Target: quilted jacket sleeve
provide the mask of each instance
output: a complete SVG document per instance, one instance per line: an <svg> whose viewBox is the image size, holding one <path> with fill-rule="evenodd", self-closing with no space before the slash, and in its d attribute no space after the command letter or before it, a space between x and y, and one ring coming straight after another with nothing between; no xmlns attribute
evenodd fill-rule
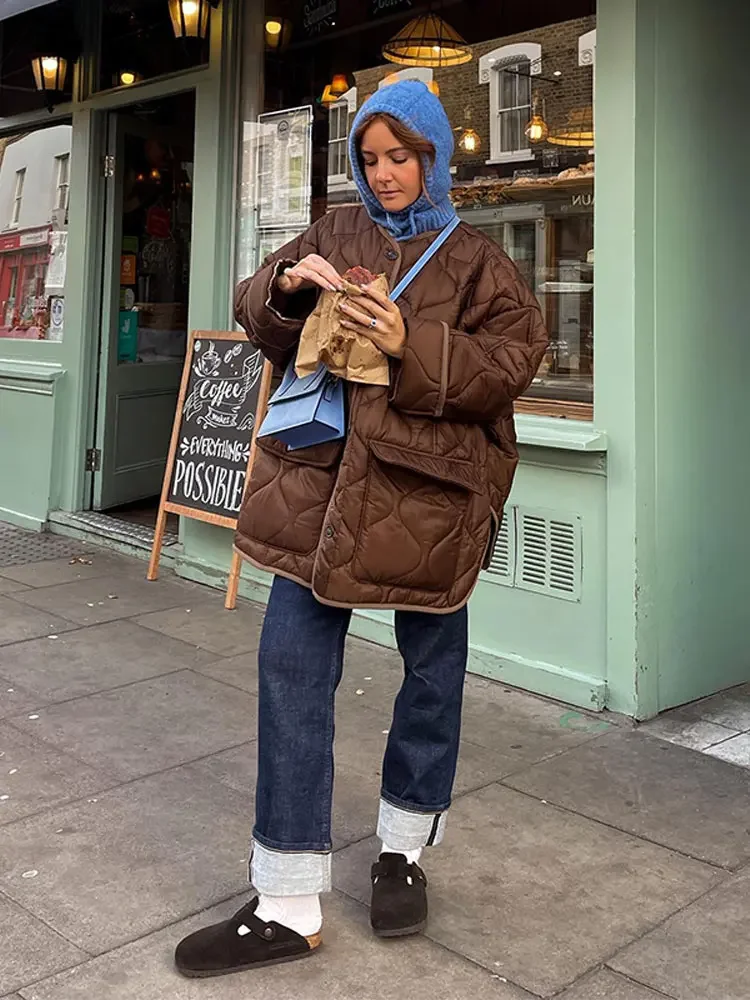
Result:
<svg viewBox="0 0 750 1000"><path fill-rule="evenodd" d="M277 289L276 280L283 269L294 265L305 256L317 252L318 225L313 225L308 231L267 257L260 269L251 277L240 283L235 294L235 318L247 333L249 340L277 367L286 367L290 354L297 344L306 319L314 309L317 301L316 290L307 290L286 296Z"/></svg>
<svg viewBox="0 0 750 1000"><path fill-rule="evenodd" d="M548 338L539 306L508 257L491 254L487 259L477 280L471 303L461 321L462 329L454 329L439 320L412 316L407 319L408 335L405 355L396 367L390 398L393 406L407 413L459 421L480 422L493 421L508 410L509 405L528 388L547 349Z"/></svg>

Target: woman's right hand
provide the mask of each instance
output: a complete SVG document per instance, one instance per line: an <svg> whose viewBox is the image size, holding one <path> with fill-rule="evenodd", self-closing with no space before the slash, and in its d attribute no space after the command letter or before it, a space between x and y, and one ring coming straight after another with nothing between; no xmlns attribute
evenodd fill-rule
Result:
<svg viewBox="0 0 750 1000"><path fill-rule="evenodd" d="M344 291L344 286L341 277L333 266L318 254L310 254L297 263L294 267L288 268L277 278L277 287L284 294L293 294L301 290L317 286L327 291Z"/></svg>

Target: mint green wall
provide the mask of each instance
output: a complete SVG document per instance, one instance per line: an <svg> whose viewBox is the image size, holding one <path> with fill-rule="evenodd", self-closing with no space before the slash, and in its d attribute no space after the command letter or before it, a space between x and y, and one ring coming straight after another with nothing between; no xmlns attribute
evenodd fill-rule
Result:
<svg viewBox="0 0 750 1000"><path fill-rule="evenodd" d="M746 546L744 536L748 473L744 367L748 194L744 131L749 86L744 59L749 23L747 6L724 0L707 5L698 0L600 0L597 37L596 422L608 432L607 653L610 708L643 717L750 678L745 638Z"/></svg>
<svg viewBox="0 0 750 1000"><path fill-rule="evenodd" d="M750 199L747 126L750 89L747 61L750 8L732 0L658 0L655 4L655 80L654 291L656 435L656 535L658 562L653 590L659 610L658 699L660 710L750 678L750 653L747 640L748 498L750 494L750 420L748 416L748 294Z"/></svg>

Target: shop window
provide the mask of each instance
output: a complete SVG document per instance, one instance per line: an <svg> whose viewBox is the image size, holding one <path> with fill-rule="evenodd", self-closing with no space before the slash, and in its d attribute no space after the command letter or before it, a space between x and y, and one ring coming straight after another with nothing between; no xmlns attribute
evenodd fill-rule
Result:
<svg viewBox="0 0 750 1000"><path fill-rule="evenodd" d="M70 154L67 153L56 157L56 185L55 210L67 213L69 201L70 175Z"/></svg>
<svg viewBox="0 0 750 1000"><path fill-rule="evenodd" d="M264 111L246 127L242 171L239 268L242 274L326 212L358 200L345 155L352 116L370 95L398 79L417 79L436 85L456 136L452 198L460 216L503 247L538 300L550 334L550 346L528 393L517 404L518 411L577 419L593 419L594 339L594 152L593 75L596 47L594 2L587 11L578 5L566 21L566 3L556 7L557 23L538 26L523 5L516 5L509 21L507 5L485 5L480 25L469 4L454 4L446 18L469 43L473 60L458 66L400 68L381 57L382 47L397 30L400 13L386 19L363 18L354 5L339 5L338 15L313 31L302 16L292 23L287 46L267 52ZM327 83L343 72L354 86L332 109L320 101ZM528 130L535 115L543 122L536 132ZM302 130L308 114L311 127L308 135ZM460 141L471 130L472 143Z"/></svg>
<svg viewBox="0 0 750 1000"><path fill-rule="evenodd" d="M120 0L104 0L101 26L98 90L132 87L141 81L196 68L209 63L209 38L176 38L168 0L131 0L125 4ZM197 4L184 0L185 15L191 14Z"/></svg>
<svg viewBox="0 0 750 1000"><path fill-rule="evenodd" d="M68 123L0 137L0 323L0 339L61 340L64 321L68 197L70 184L72 128Z"/></svg>
<svg viewBox="0 0 750 1000"><path fill-rule="evenodd" d="M479 60L479 84L489 84L490 122L490 163L497 163L533 159L533 153L525 133L526 127L531 117L533 77L541 72L542 46L538 43L524 43L498 47Z"/></svg>

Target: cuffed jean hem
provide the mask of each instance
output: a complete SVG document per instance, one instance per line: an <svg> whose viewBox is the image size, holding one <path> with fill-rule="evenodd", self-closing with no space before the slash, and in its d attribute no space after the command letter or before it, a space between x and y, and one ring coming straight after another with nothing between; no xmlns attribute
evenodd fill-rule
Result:
<svg viewBox="0 0 750 1000"><path fill-rule="evenodd" d="M252 846L252 853L250 867L250 878L253 885L259 893L275 896L309 895L330 892L332 887L331 861L332 857L331 853L291 852L271 850L254 839Z"/></svg>
<svg viewBox="0 0 750 1000"><path fill-rule="evenodd" d="M377 830L378 837L393 850L412 851L423 847L439 845L443 840L447 816L447 811L434 812L414 811L400 807L381 797Z"/></svg>

